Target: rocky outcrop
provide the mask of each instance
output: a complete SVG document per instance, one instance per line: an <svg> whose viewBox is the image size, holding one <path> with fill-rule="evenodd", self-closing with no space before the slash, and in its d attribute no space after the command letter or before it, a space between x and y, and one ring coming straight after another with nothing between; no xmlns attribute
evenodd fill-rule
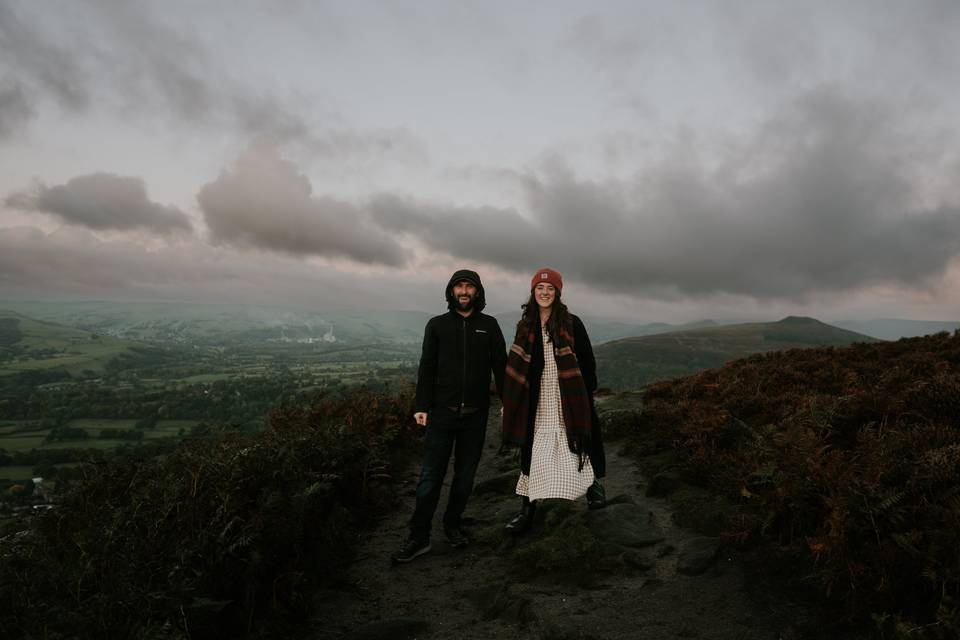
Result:
<svg viewBox="0 0 960 640"><path fill-rule="evenodd" d="M586 526L594 535L599 540L627 547L640 547L651 546L663 541L665 537L663 530L654 521L652 513L640 506L633 504L624 503L610 505L603 509L595 511L589 511L585 513Z"/></svg>
<svg viewBox="0 0 960 640"><path fill-rule="evenodd" d="M677 566L677 572L689 576L694 576L702 574L714 564L722 547L722 543L719 538L709 537L695 537L684 542L679 554Z"/></svg>

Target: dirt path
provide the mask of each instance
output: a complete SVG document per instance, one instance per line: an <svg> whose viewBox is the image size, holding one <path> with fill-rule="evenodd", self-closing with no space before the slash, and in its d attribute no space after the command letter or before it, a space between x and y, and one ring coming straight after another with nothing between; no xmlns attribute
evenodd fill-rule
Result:
<svg viewBox="0 0 960 640"><path fill-rule="evenodd" d="M446 499L445 489L434 525L432 552L405 565L393 565L388 556L404 541L418 469L412 468L402 485L405 498L393 512L387 513L363 541L343 588L318 594L305 637L319 639L476 639L546 640L628 638L674 638L791 640L811 636L798 630L806 627L803 610L786 604L761 605L750 589L737 557L722 549L714 560L704 559L701 567L690 569L688 549L698 536L673 525L667 501L644 497L646 481L614 442L608 448L607 495L623 504L588 513L585 502L547 504L533 531L517 539L503 532L503 524L515 513L519 500L511 493L517 461L513 455L498 454L498 422L492 414L475 494L467 508L467 527L477 540L467 549L452 549L444 538L438 519ZM596 514L609 510L607 520L640 512L663 541L624 547L595 536ZM557 552L557 567L535 571L532 566ZM593 553L588 562L575 554L585 539Z"/></svg>

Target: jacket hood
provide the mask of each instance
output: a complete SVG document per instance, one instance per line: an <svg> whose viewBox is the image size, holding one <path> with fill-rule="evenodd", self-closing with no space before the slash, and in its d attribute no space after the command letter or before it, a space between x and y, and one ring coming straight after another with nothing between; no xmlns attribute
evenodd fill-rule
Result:
<svg viewBox="0 0 960 640"><path fill-rule="evenodd" d="M452 275L445 288L445 298L447 302L448 309L452 311L457 308L457 303L452 294L452 287L457 281L465 280L472 283L477 289L477 294L474 300L473 308L478 312L482 311L485 306L485 292L479 275L474 271L466 269L462 269L457 271Z"/></svg>

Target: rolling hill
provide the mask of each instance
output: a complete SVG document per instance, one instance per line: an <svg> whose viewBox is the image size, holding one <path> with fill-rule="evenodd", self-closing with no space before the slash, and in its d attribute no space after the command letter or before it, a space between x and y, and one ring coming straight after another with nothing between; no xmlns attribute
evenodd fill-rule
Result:
<svg viewBox="0 0 960 640"><path fill-rule="evenodd" d="M696 329L620 339L598 345L595 349L601 386L619 389L639 388L652 382L673 378L720 366L726 362L757 353L797 348L820 346L845 346L860 342L877 342L875 338L828 325L812 318L790 316L777 322L765 323L751 323L705 327Z"/></svg>
<svg viewBox="0 0 960 640"><path fill-rule="evenodd" d="M31 318L9 310L0 309L0 376L31 370L61 368L73 375L85 370L100 372L106 363L119 356L129 353L138 344L132 341L106 337L84 330Z"/></svg>
<svg viewBox="0 0 960 640"><path fill-rule="evenodd" d="M592 316L588 314L576 313L586 325L592 343L597 344L622 338L642 336L716 326L717 322L707 319L681 324L672 324L661 322L638 324ZM500 325L506 340L510 342L514 335L516 325L520 318L520 310L494 314Z"/></svg>

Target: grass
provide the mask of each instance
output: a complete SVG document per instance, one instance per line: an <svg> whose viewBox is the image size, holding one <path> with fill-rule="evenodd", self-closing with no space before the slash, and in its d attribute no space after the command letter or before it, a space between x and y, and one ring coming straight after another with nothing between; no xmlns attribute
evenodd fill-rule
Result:
<svg viewBox="0 0 960 640"><path fill-rule="evenodd" d="M13 318L18 321L17 326L21 336L16 345L29 349L55 350L57 353L48 357L35 358L19 361L5 362L0 370L0 376L16 374L23 371L62 368L74 376L85 370L103 371L105 364L111 360L128 352L130 347L138 345L132 341L97 336L91 332L53 323L36 320L5 310L0 310L0 319Z"/></svg>
<svg viewBox="0 0 960 640"><path fill-rule="evenodd" d="M757 353L815 346L844 346L857 342L876 342L873 338L834 327L809 318L788 318L778 322L726 325L621 339L598 345L595 352L601 374L600 386L621 389L635 389L659 380L669 379L720 366L727 362Z"/></svg>
<svg viewBox="0 0 960 640"><path fill-rule="evenodd" d="M10 451L28 451L39 447L43 444L46 434L30 436L19 435L0 437L0 448Z"/></svg>
<svg viewBox="0 0 960 640"><path fill-rule="evenodd" d="M68 426L74 428L81 428L86 430L91 437L96 437L100 429L134 429L137 420L133 419L116 419L94 418L80 418L69 421Z"/></svg>
<svg viewBox="0 0 960 640"><path fill-rule="evenodd" d="M50 450L53 449L87 449L110 450L122 445L138 444L138 441L92 438L91 439L79 441L68 441L47 443L38 448Z"/></svg>
<svg viewBox="0 0 960 640"><path fill-rule="evenodd" d="M238 375L234 373L208 373L206 374L199 374L178 379L176 382L180 384L189 384L206 383L230 379Z"/></svg>
<svg viewBox="0 0 960 640"><path fill-rule="evenodd" d="M151 429L144 430L144 435L145 439L160 439L178 437L181 429L188 431L189 427L179 427L175 428Z"/></svg>
<svg viewBox="0 0 960 640"><path fill-rule="evenodd" d="M83 418L70 420L68 426L85 430L90 438L83 440L73 440L45 444L45 440L52 429L13 432L12 430L29 423L14 421L5 421L0 427L0 448L10 452L38 449L87 448L104 450L113 448L120 444L134 444L138 441L98 438L101 429L115 429L134 430L137 419L127 419ZM145 440L154 440L179 437L181 429L186 433L200 421L195 420L181 419L159 420L153 428L143 430Z"/></svg>
<svg viewBox="0 0 960 640"><path fill-rule="evenodd" d="M20 466L10 466L0 467L0 478L16 481L24 481L33 478L33 465L22 465Z"/></svg>

